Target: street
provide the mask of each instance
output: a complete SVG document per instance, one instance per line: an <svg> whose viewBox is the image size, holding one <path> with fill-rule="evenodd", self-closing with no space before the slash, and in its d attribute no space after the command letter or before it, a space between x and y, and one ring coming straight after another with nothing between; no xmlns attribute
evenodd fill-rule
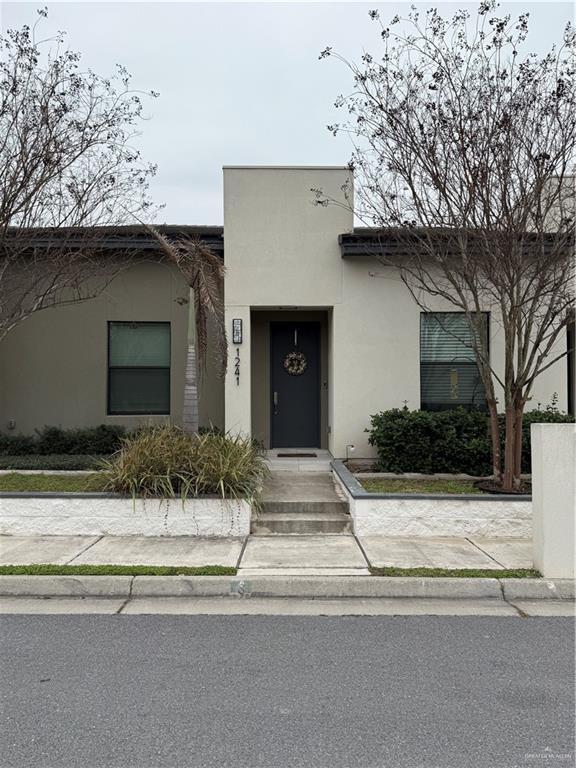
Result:
<svg viewBox="0 0 576 768"><path fill-rule="evenodd" d="M574 622L569 618L414 616L297 617L279 616L71 616L13 616L2 618L2 768L298 768L510 768L541 765L570 766L574 765Z"/></svg>

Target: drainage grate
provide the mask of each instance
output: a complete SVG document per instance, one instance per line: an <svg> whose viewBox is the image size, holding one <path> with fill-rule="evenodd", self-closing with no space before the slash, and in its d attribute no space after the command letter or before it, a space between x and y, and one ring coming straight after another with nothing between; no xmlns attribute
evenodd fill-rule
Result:
<svg viewBox="0 0 576 768"><path fill-rule="evenodd" d="M277 456L279 458L314 458L318 457L316 453L278 453Z"/></svg>

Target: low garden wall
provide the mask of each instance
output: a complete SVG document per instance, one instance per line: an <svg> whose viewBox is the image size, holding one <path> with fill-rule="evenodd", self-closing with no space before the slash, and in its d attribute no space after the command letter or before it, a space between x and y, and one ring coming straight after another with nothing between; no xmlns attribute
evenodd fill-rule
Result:
<svg viewBox="0 0 576 768"><path fill-rule="evenodd" d="M0 533L15 535L107 535L245 537L250 531L251 506L248 502L208 497L183 501L179 499L132 499L110 494L2 493L0 497Z"/></svg>
<svg viewBox="0 0 576 768"><path fill-rule="evenodd" d="M532 537L532 502L530 496L472 495L451 495L381 494L367 492L358 481L340 461L334 461L333 466L334 476L348 499L355 534L362 536L369 535L398 536L441 536Z"/></svg>

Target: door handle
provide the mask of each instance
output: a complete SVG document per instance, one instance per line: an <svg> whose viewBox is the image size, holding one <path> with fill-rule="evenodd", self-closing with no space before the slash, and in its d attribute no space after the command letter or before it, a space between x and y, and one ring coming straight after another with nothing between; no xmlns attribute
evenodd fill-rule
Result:
<svg viewBox="0 0 576 768"><path fill-rule="evenodd" d="M274 390L273 395L274 415L277 415L278 395L277 391L275 391Z"/></svg>

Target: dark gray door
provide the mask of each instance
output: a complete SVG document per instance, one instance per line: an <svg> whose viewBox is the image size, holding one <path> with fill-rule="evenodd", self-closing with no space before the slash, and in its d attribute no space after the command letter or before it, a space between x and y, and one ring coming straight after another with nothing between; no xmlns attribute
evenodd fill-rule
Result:
<svg viewBox="0 0 576 768"><path fill-rule="evenodd" d="M320 447L320 322L272 322L270 328L271 346L271 448Z"/></svg>

